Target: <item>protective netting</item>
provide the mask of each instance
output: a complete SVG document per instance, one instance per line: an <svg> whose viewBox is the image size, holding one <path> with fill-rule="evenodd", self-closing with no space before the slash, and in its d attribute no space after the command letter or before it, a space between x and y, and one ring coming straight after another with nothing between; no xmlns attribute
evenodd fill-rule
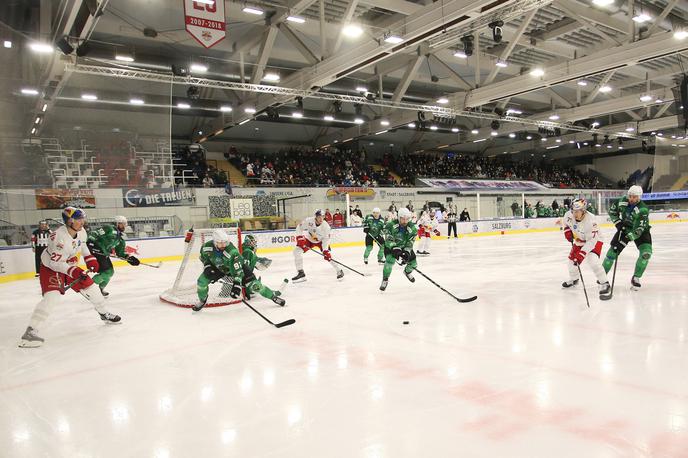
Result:
<svg viewBox="0 0 688 458"><path fill-rule="evenodd" d="M181 307L191 307L198 302L196 282L203 269L203 265L199 259L201 246L212 239L212 234L215 229L197 229L188 232L184 240L178 243L185 243L184 256L172 287L164 291L159 297L163 301ZM215 307L238 303L239 300L230 298L231 284L220 282L210 285L208 300L206 307ZM231 241L241 252L241 233L239 227L222 227L229 235Z"/></svg>

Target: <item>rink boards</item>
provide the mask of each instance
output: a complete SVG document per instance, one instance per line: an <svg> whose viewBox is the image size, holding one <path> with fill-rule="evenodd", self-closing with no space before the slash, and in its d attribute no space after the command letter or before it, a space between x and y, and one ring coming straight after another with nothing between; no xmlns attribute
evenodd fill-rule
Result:
<svg viewBox="0 0 688 458"><path fill-rule="evenodd" d="M499 219L457 223L458 237L473 237L507 235L561 230L561 218L545 218L519 219ZM178 261L182 259L184 249L183 236L148 238L139 239L135 238L128 240L128 245L136 250L136 255L146 262L169 261ZM32 278L34 277L34 257L29 245L19 247L0 247L0 283ZM261 254L266 254L290 251L295 244L294 230L244 232L244 235L250 233L257 237ZM361 226L333 229L332 248L363 246L364 236ZM688 222L688 212L675 212L654 212L650 214L651 225L670 223ZM439 226L441 235L433 238L446 240L448 224L444 223ZM114 266L124 266L129 265L124 261L115 261ZM607 218L603 227L613 227Z"/></svg>

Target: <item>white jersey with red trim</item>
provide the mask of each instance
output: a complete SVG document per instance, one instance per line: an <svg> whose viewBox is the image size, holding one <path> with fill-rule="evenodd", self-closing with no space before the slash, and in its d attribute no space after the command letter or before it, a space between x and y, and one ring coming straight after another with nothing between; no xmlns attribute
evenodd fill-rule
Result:
<svg viewBox="0 0 688 458"><path fill-rule="evenodd" d="M91 254L86 244L87 240L87 234L86 230L82 228L74 237L70 235L66 226L60 226L51 236L47 247L41 256L41 261L43 265L54 271L67 274L69 269L78 263L77 253L80 251L85 258Z"/></svg>
<svg viewBox="0 0 688 458"><path fill-rule="evenodd" d="M331 229L329 224L323 219L320 225L316 225L315 217L307 217L299 223L299 224L296 228L296 236L303 235L308 240L313 243L318 243L322 242L322 248L325 250L329 248L330 242L330 237Z"/></svg>
<svg viewBox="0 0 688 458"><path fill-rule="evenodd" d="M432 218L426 214L419 219L418 224L419 226L423 226L425 232L431 233L435 231L438 226L438 222L436 218Z"/></svg>
<svg viewBox="0 0 688 458"><path fill-rule="evenodd" d="M589 253L594 249L597 242L603 241L602 235L599 230L595 215L587 211L585 211L583 219L580 222L575 219L571 210L570 210L564 215L563 219L564 229L570 229L574 238L574 243L584 251Z"/></svg>

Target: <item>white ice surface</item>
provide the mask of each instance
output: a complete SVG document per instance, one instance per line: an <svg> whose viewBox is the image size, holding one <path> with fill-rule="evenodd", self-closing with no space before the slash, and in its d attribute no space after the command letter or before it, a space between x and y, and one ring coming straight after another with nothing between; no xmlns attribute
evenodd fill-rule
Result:
<svg viewBox="0 0 688 458"><path fill-rule="evenodd" d="M362 278L350 272L338 283L333 270L314 254L304 255L308 282L286 287L287 308L280 308L260 297L252 302L275 322L295 317L296 325L277 330L241 304L196 312L159 303L157 294L171 284L179 263L170 263L157 270L141 266L118 269L110 286L109 308L124 318L121 326L105 326L81 295L67 293L42 331L47 343L40 349L20 349L15 346L40 295L37 280L0 285L0 457L199 457L222 456L253 457L688 457L688 225L670 224L653 227L654 253L638 293L628 289L637 250L631 245L620 257L614 299L600 303L591 271L583 266L592 305L588 310L581 287L565 291L567 244L559 232L431 242L432 256L420 259L419 268L459 296L478 294L478 301L461 305L419 276L411 285L396 266L386 293L380 293L381 266L362 264L362 247L334 250L335 258L374 275ZM261 274L266 284L275 286L295 273L291 253L274 255L271 268Z"/></svg>

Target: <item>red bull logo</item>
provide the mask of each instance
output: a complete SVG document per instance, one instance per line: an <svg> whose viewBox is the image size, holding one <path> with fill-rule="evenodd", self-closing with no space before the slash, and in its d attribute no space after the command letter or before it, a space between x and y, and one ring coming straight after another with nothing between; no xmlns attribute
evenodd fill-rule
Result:
<svg viewBox="0 0 688 458"><path fill-rule="evenodd" d="M674 212L667 215L666 218L671 219L680 219L680 215Z"/></svg>

